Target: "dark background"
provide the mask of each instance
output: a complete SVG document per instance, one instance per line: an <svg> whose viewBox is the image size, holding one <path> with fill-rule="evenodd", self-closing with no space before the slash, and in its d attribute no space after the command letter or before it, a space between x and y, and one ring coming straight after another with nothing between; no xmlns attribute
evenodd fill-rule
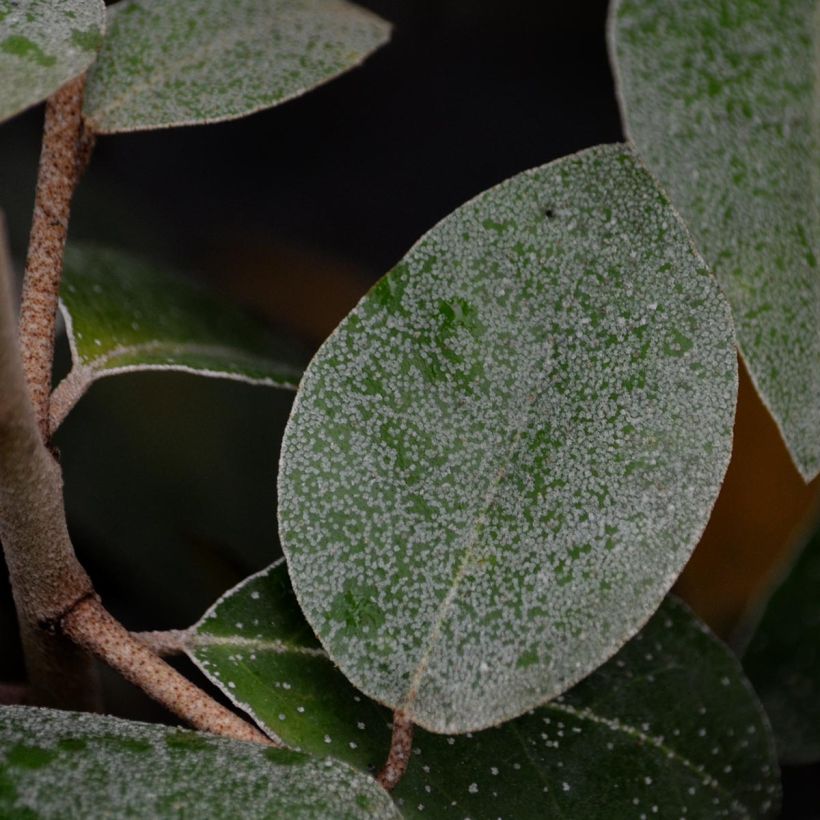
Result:
<svg viewBox="0 0 820 820"><path fill-rule="evenodd" d="M464 201L512 174L596 144L623 139L605 43L606 0L565 3L531 0L360 0L395 25L393 40L359 69L295 101L237 122L101 138L76 200L70 236L106 242L194 273L312 348L319 344L376 278L390 269L421 234ZM285 393L169 374L142 374L101 381L72 415L59 435L72 530L80 553L110 608L133 629L188 626L227 588L276 558L275 481L278 445L292 398ZM770 420L744 379L741 386L735 457L712 522L678 589L721 634L730 636L741 614L753 605L802 527L814 496L798 478ZM30 218L43 107L0 128L0 204L7 214L14 253L23 258ZM820 818L816 769L786 771L787 817ZM0 612L0 679L23 676L7 589ZM108 694L114 712L151 718L158 712L112 677Z"/></svg>

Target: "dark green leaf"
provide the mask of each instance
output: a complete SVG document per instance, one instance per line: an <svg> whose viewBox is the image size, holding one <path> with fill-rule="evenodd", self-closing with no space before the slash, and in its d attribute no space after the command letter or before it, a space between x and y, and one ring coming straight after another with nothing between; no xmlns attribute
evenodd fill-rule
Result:
<svg viewBox="0 0 820 820"><path fill-rule="evenodd" d="M678 603L670 599L642 631L613 659L563 697L501 727L454 738L417 730L410 769L394 794L405 816L496 818L564 817L609 820L645 816L698 818L775 816L778 802L777 767L767 723L734 657ZM291 592L284 563L280 562L226 594L188 635L189 653L205 673L238 705L289 743L317 755L330 755L365 770L381 765L389 745L389 712L353 689L317 645Z"/></svg>
<svg viewBox="0 0 820 820"><path fill-rule="evenodd" d="M798 468L807 480L820 472L820 276L820 126L817 0L762 2L758 0L620 0L613 5L609 35L626 129L651 171L656 174L685 219L732 305L740 348L753 379L780 428Z"/></svg>
<svg viewBox="0 0 820 820"><path fill-rule="evenodd" d="M377 16L343 0L189 0L175 3L164 0L123 0L109 9L109 32L98 62L89 76L85 108L87 119L96 131L107 133L221 121L239 117L273 106L304 93L355 66L388 40L391 27Z"/></svg>
<svg viewBox="0 0 820 820"><path fill-rule="evenodd" d="M188 281L120 252L89 246L68 248L60 302L66 322L74 367L55 395L53 411L59 415L64 396L72 400L99 377L140 370L174 370L294 389L301 375L301 354L272 337L265 327Z"/></svg>
<svg viewBox="0 0 820 820"><path fill-rule="evenodd" d="M820 529L811 537L794 564L770 597L744 654L743 664L765 707L772 724L781 760L796 764L811 762L820 759Z"/></svg>
<svg viewBox="0 0 820 820"><path fill-rule="evenodd" d="M81 74L93 62L102 43L105 11L102 0L0 0L0 120L4 120L45 99L68 81Z"/></svg>
<svg viewBox="0 0 820 820"><path fill-rule="evenodd" d="M305 373L282 445L279 491L280 535L298 600L326 650L354 684L388 707L408 709L418 724L440 732L465 732L510 719L561 693L613 655L658 606L688 558L708 518L729 459L736 388L736 356L729 309L666 197L622 145L596 148L514 177L459 209L428 233L360 303L324 345Z"/></svg>
<svg viewBox="0 0 820 820"><path fill-rule="evenodd" d="M100 818L123 817L170 818L192 817L225 818L263 818L394 817L398 815L385 792L366 776L338 762L182 730L132 722L102 716L20 707L0 707L0 815L10 818Z"/></svg>

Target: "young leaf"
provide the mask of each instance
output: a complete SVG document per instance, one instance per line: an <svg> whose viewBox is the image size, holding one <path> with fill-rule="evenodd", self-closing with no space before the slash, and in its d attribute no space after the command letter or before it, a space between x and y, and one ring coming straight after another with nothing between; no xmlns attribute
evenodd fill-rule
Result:
<svg viewBox="0 0 820 820"><path fill-rule="evenodd" d="M93 62L102 43L105 11L103 0L0 0L0 122L45 99L68 81L79 75Z"/></svg>
<svg viewBox="0 0 820 820"><path fill-rule="evenodd" d="M159 818L198 817L220 818L331 817L389 818L399 816L384 791L370 778L336 761L316 759L299 753L228 740L194 732L132 722L103 716L21 707L0 707L0 814L5 817L65 817L68 805L71 816L90 818L137 816Z"/></svg>
<svg viewBox="0 0 820 820"><path fill-rule="evenodd" d="M777 742L781 760L793 764L810 763L820 758L820 625L820 529L811 537L794 564L769 599L743 656L743 664L769 715Z"/></svg>
<svg viewBox="0 0 820 820"><path fill-rule="evenodd" d="M736 358L729 310L671 205L626 147L610 146L593 149L514 177L459 209L427 234L361 302L328 340L306 370L285 434L280 468L280 534L296 595L326 650L353 683L379 702L410 711L416 723L434 731L455 733L479 729L513 717L560 694L610 657L656 610L700 536L721 483L730 451L736 384Z"/></svg>
<svg viewBox="0 0 820 820"><path fill-rule="evenodd" d="M70 407L94 380L110 375L141 370L174 370L294 389L302 373L300 355L275 338L260 324L189 282L121 252L90 246L73 246L67 250L60 305L66 322L74 369L56 391L52 401L55 426L62 420L64 406Z"/></svg>
<svg viewBox="0 0 820 820"><path fill-rule="evenodd" d="M669 599L644 628L618 655L563 697L501 727L454 738L417 730L409 769L394 794L404 816L494 818L582 817L590 820L635 817L776 817L779 787L772 739L761 709L734 658L681 604ZM188 634L188 653L210 679L237 704L288 742L313 754L333 756L367 771L383 762L389 743L389 712L356 692L324 654L300 614L282 561L228 592Z"/></svg>
<svg viewBox="0 0 820 820"><path fill-rule="evenodd" d="M820 126L818 93L818 8L815 0L780 2L677 0L622 0L614 3L610 24L611 48L626 129L647 164L665 186L717 276L733 308L740 349L759 392L773 414L801 474L808 480L820 472L820 283L817 261L820 238Z"/></svg>
<svg viewBox="0 0 820 820"><path fill-rule="evenodd" d="M164 0L122 0L109 10L109 32L97 63L89 75L85 106L86 117L94 131L109 133L223 121L241 117L296 97L358 65L389 38L390 26L374 14L342 0L190 0L181 4Z"/></svg>

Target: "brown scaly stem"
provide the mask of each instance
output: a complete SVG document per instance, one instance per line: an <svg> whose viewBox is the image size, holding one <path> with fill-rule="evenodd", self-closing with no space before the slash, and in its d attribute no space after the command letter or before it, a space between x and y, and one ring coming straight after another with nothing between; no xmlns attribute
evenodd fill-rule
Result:
<svg viewBox="0 0 820 820"><path fill-rule="evenodd" d="M49 398L57 305L71 197L90 154L91 139L84 134L81 113L84 79L78 78L62 88L48 101L34 216L23 295L19 335L12 309L11 274L4 233L0 225L0 468L0 535L19 619L32 703L66 708L91 710L98 706L91 652L112 666L171 711L198 728L235 738L271 744L267 737L191 684L124 629L100 604L90 580L77 559L67 530L61 469L48 449Z"/></svg>
<svg viewBox="0 0 820 820"><path fill-rule="evenodd" d="M69 637L95 655L168 709L197 729L237 739L269 745L284 745L273 741L249 723L209 697L155 654L140 640L131 634L106 611L96 597L89 597L81 602L61 620L61 628Z"/></svg>
<svg viewBox="0 0 820 820"><path fill-rule="evenodd" d="M93 679L89 677L90 657L83 649L98 656L175 714L199 728L238 739L270 744L271 740L186 680L122 627L100 604L89 579L77 560L68 533L63 502L61 472L40 434L25 383L12 308L10 267L5 247L5 235L0 227L0 442L0 533L20 622L33 702L43 705L90 709L95 705Z"/></svg>
<svg viewBox="0 0 820 820"><path fill-rule="evenodd" d="M401 710L395 710L393 718L393 725L391 741L391 745L386 763L375 779L384 788L389 791L395 788L401 780L408 766L412 750L412 745L414 725L408 712Z"/></svg>
<svg viewBox="0 0 820 820"><path fill-rule="evenodd" d="M82 117L82 106L85 78L81 76L69 82L49 98L47 102L33 218L28 251L21 308L20 339L26 380L40 434L47 440L49 432L49 404L59 291L72 197L89 159L93 146L93 136L85 130Z"/></svg>
<svg viewBox="0 0 820 820"><path fill-rule="evenodd" d="M3 234L0 238L0 408L0 535L9 571L20 627L33 703L66 708L93 709L97 704L95 680L91 660L64 637L54 633L53 624L80 599L92 592L91 582L77 561L70 541L64 517L60 468L46 448L37 425L27 389L17 344L17 330L12 309L11 272Z"/></svg>

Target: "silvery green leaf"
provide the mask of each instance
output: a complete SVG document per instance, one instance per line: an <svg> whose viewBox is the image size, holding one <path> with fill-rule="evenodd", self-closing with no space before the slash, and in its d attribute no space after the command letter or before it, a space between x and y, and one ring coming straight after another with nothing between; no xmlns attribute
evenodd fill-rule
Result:
<svg viewBox="0 0 820 820"><path fill-rule="evenodd" d="M109 32L95 68L90 72L85 103L86 118L95 131L108 133L214 122L237 118L288 101L356 66L389 39L390 26L374 14L343 0L189 0L180 3L163 0L122 0L107 11Z"/></svg>
<svg viewBox="0 0 820 820"><path fill-rule="evenodd" d="M105 376L142 370L175 370L293 389L301 378L302 352L274 337L263 325L192 282L125 253L90 245L68 247L61 293L61 307L66 323L73 360L72 372L57 389L51 404L55 427L62 419L64 405L69 407L93 381Z"/></svg>
<svg viewBox="0 0 820 820"><path fill-rule="evenodd" d="M242 818L391 818L398 816L387 794L370 778L341 763L289 751L219 738L204 734L95 715L22 707L0 707L0 815L11 818L100 818L123 817L177 818L183 817Z"/></svg>
<svg viewBox="0 0 820 820"><path fill-rule="evenodd" d="M410 711L416 723L437 732L466 732L506 721L560 694L612 656L647 621L677 577L705 526L729 459L736 388L736 357L729 308L665 196L627 148L599 147L516 176L461 207L428 233L360 303L321 348L304 375L284 437L279 480L279 531L298 600L327 652L353 683L378 702Z"/></svg>
<svg viewBox="0 0 820 820"><path fill-rule="evenodd" d="M820 127L818 36L820 29L817 0L787 0L778 3L749 0L619 0L613 4L610 25L611 49L626 129L648 167L661 181L692 231L699 248L715 272L732 306L740 349L755 384L781 430L796 465L807 480L820 472L820 272L817 263L820 241Z"/></svg>
<svg viewBox="0 0 820 820"><path fill-rule="evenodd" d="M105 10L102 0L0 0L0 120L4 120L45 99L67 82L85 71L94 60L102 42Z"/></svg>
<svg viewBox="0 0 820 820"><path fill-rule="evenodd" d="M498 728L450 738L416 729L411 765L393 795L405 817L496 819L561 817L606 820L650 816L699 818L776 816L779 799L778 769L770 730L760 707L734 656L679 603L669 598L641 632L607 663L564 696ZM229 591L186 635L187 652L200 668L236 705L253 715L259 724L311 754L332 756L368 772L383 763L389 743L391 714L352 687L320 648L300 612L289 583L285 565L281 561Z"/></svg>

